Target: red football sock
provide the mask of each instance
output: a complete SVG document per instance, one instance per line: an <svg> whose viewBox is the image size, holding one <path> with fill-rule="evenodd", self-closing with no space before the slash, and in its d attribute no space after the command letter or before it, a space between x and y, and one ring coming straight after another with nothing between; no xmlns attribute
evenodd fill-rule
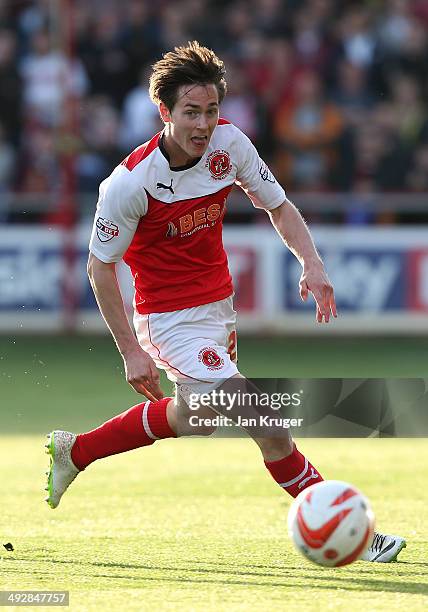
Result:
<svg viewBox="0 0 428 612"><path fill-rule="evenodd" d="M83 470L91 463L97 459L120 453L144 446L152 445L156 439L176 437L176 433L170 428L167 419L167 404L173 398L164 398L155 402L148 401L137 405L111 419L92 431L78 435L72 448L71 455L72 461L79 470Z"/></svg>
<svg viewBox="0 0 428 612"><path fill-rule="evenodd" d="M313 484L323 481L322 477L305 456L299 452L294 444L293 452L289 455L277 461L265 462L267 468L276 482L294 498L304 489Z"/></svg>

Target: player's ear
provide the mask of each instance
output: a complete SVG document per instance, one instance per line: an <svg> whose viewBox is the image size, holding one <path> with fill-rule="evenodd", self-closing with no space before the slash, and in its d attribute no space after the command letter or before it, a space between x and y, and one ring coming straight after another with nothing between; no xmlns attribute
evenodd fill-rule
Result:
<svg viewBox="0 0 428 612"><path fill-rule="evenodd" d="M162 102L160 102L159 107L159 111L161 118L162 119L164 123L166 123L170 122L171 118L170 116L170 112L166 105Z"/></svg>

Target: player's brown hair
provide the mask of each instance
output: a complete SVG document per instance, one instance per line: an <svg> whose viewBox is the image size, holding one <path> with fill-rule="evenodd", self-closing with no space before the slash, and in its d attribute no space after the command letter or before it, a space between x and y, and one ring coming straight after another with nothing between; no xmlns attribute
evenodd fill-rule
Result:
<svg viewBox="0 0 428 612"><path fill-rule="evenodd" d="M223 61L219 59L213 51L201 45L196 41L192 41L186 46L175 47L173 51L165 53L162 58L153 65L153 71L150 78L149 91L152 101L157 104L162 101L171 112L177 100L178 90L182 85L201 85L214 84L218 90L219 102L223 100L227 90L227 85L225 79L226 72Z"/></svg>

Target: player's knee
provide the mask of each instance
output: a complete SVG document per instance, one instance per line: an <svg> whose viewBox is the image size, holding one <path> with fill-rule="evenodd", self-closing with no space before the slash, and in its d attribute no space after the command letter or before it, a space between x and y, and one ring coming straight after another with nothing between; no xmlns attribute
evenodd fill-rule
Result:
<svg viewBox="0 0 428 612"><path fill-rule="evenodd" d="M176 429L178 437L185 436L202 436L206 437L211 435L216 431L217 427L215 420L216 415L209 407L201 406L195 411L190 409L188 405L184 401L176 400Z"/></svg>
<svg viewBox="0 0 428 612"><path fill-rule="evenodd" d="M179 427L178 434L180 437L185 436L200 436L207 437L215 433L217 427L211 424L197 423L192 421L184 423Z"/></svg>
<svg viewBox="0 0 428 612"><path fill-rule="evenodd" d="M293 452L294 444L290 435L286 437L270 438L263 438L255 439L260 448L265 460L269 461L273 461L281 459L284 457L289 455Z"/></svg>
<svg viewBox="0 0 428 612"><path fill-rule="evenodd" d="M217 427L212 425L201 425L197 427L196 427L194 431L188 435L194 435L207 437L214 434L217 429Z"/></svg>
<svg viewBox="0 0 428 612"><path fill-rule="evenodd" d="M196 411L188 411L183 414L182 424L186 433L183 435L192 436L202 436L206 437L212 435L217 429L215 422L216 415L212 410L206 407L202 407Z"/></svg>

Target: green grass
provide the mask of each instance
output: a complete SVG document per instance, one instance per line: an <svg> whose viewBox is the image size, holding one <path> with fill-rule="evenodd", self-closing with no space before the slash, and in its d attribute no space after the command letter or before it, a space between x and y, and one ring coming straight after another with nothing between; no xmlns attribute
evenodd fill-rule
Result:
<svg viewBox="0 0 428 612"><path fill-rule="evenodd" d="M301 440L300 448L312 458L327 477L344 479L360 486L372 501L380 528L405 536L409 543L396 564L370 564L362 562L340 569L317 568L294 551L287 537L285 519L290 500L267 475L256 447L246 439L194 439L161 441L152 447L100 461L76 479L57 510L50 510L42 500L42 480L47 458L42 453L40 436L1 436L0 441L0 480L2 487L1 543L11 541L16 551L0 553L0 589L69 589L72 610L144 610L206 611L229 610L386 610L426 610L428 606L427 536L424 520L428 499L424 466L428 461L428 452L424 440Z"/></svg>
<svg viewBox="0 0 428 612"><path fill-rule="evenodd" d="M42 500L47 457L42 453L43 433L58 427L82 432L141 400L124 382L122 363L109 337L0 337L0 467L1 501L0 544L12 541L16 551L8 553L0 545L0 589L70 589L72 610L148 610L200 611L221 610L340 610L362 608L368 610L428 609L426 512L428 492L425 469L428 453L424 439L315 440L301 439L299 444L326 477L348 480L361 487L373 502L379 528L407 537L409 546L400 556L400 562L390 565L362 563L338 570L316 568L293 551L286 533L285 519L290 500L268 477L255 444L243 439L195 439L162 441L149 448L107 459L91 467L77 479L57 510L51 511ZM425 339L300 339L240 339L240 370L250 376L295 377L426 377L427 349Z"/></svg>
<svg viewBox="0 0 428 612"><path fill-rule="evenodd" d="M89 427L137 402L139 398L124 380L122 362L110 337L33 337L17 336L12 338L0 336L0 432L30 433L48 430L53 427L80 430ZM428 347L425 339L367 338L353 339L301 338L273 339L239 338L239 365L242 373L249 376L274 377L427 377ZM169 393L172 387L164 380L164 390Z"/></svg>

